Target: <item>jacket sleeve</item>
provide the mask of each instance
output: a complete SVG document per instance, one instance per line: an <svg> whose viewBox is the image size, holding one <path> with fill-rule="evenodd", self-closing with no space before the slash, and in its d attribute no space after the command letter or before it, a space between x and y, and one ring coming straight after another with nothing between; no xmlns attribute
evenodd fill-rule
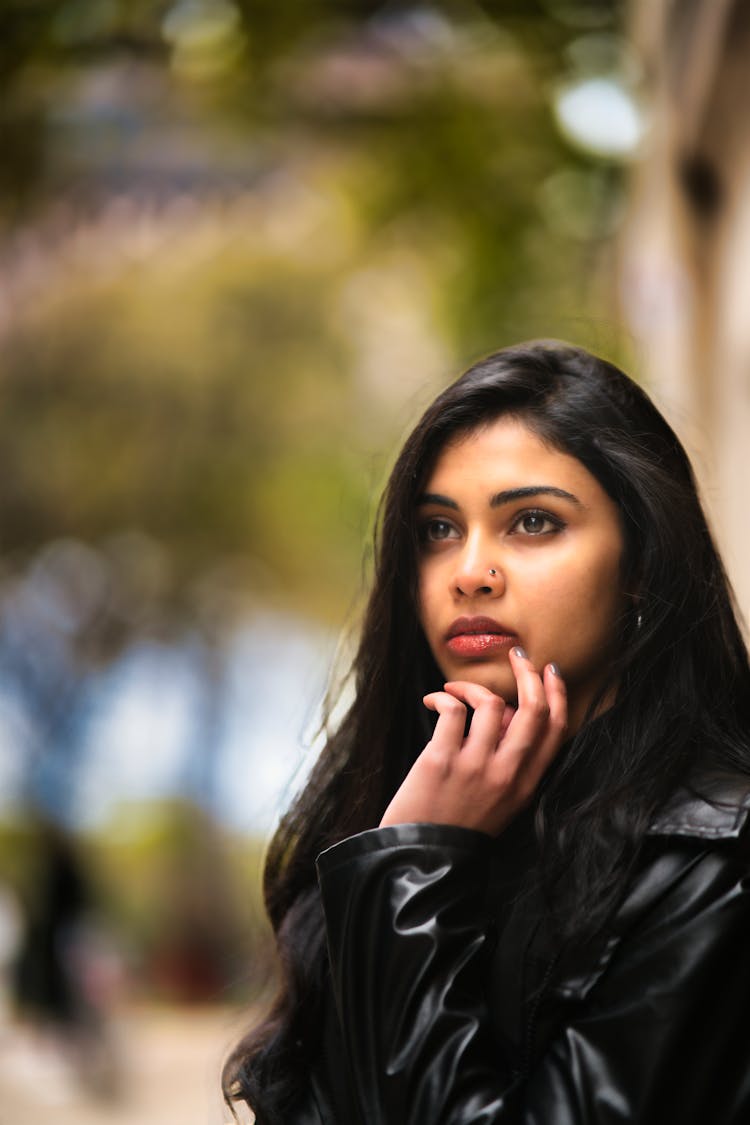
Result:
<svg viewBox="0 0 750 1125"><path fill-rule="evenodd" d="M370 1125L658 1125L677 1119L684 1125L735 1125L750 1120L750 1034L745 1030L750 992L750 893L720 847L695 847L689 857L662 852L635 893L649 883L649 906L632 927L591 990L565 1004L563 1020L528 1077L514 1075L492 1038L489 1021L486 962L488 940L484 898L491 844L490 838L469 830L433 825L401 825L364 833L327 850L318 860L334 986L353 1085L360 1099L362 1121ZM653 885L665 887L654 897Z"/></svg>

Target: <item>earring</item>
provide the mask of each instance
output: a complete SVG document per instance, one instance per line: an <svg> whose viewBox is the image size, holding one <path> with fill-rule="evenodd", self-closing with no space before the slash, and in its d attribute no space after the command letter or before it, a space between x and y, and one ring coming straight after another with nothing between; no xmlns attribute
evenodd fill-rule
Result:
<svg viewBox="0 0 750 1125"><path fill-rule="evenodd" d="M490 568L489 571L490 576L495 577L497 574L497 570L494 568Z"/></svg>
<svg viewBox="0 0 750 1125"><path fill-rule="evenodd" d="M636 631L640 631L643 622L643 618L642 613L638 611L636 619Z"/></svg>

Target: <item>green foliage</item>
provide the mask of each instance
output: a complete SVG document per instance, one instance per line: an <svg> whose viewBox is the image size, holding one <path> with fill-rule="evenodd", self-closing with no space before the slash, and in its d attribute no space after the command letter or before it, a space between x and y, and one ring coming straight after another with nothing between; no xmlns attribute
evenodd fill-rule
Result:
<svg viewBox="0 0 750 1125"><path fill-rule="evenodd" d="M420 384L428 390L471 357L526 335L571 335L617 349L610 293L600 282L602 233L618 189L610 175L599 229L592 221L584 239L550 220L542 187L573 168L565 201L569 212L585 208L587 187L603 173L569 152L553 127L547 96L572 30L535 5L457 5L429 10L353 5L176 4L171 6L67 3L11 7L5 83L47 113L32 200L38 246L11 252L9 268L41 275L10 309L1 361L0 461L7 484L0 498L6 550L27 556L51 538L74 536L98 542L126 527L144 531L166 549L175 592L223 557L245 558L256 594L300 601L314 613L339 616L357 586L357 564L383 462L372 453L392 447ZM200 156L192 174L218 156L214 179L156 201L134 180L133 159L157 159L157 122L167 149L185 135ZM245 45L232 63L234 79L186 71L174 52L217 49L229 34ZM149 64L131 93L120 84L123 58ZM125 194L109 197L102 172L123 176ZM27 185L33 166L12 155L7 166ZM140 93L155 83L166 95L162 110ZM50 228L49 205L62 198L65 207ZM253 159L237 165L243 146Z"/></svg>

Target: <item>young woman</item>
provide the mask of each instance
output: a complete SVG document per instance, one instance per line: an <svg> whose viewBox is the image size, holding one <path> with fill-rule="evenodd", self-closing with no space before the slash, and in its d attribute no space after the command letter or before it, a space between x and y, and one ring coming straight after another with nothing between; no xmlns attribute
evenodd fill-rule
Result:
<svg viewBox="0 0 750 1125"><path fill-rule="evenodd" d="M436 399L408 439L391 475L381 514L374 583L355 664L356 699L271 844L266 873L267 904L279 947L284 981L272 1011L236 1050L226 1070L227 1096L250 1104L260 1125L610 1125L735 1124L750 1121L750 831L750 670L726 578L699 503L690 466L677 438L643 392L617 368L577 348L535 343L505 350L477 364Z"/></svg>

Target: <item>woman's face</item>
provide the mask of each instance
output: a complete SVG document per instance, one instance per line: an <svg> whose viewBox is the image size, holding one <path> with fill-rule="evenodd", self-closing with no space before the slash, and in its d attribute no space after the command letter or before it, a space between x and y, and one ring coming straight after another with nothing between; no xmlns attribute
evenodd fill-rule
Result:
<svg viewBox="0 0 750 1125"><path fill-rule="evenodd" d="M417 517L420 535L419 586L419 618L434 657L446 680L469 680L486 686L512 703L517 692L507 653L513 645L522 645L539 672L551 661L557 662L568 687L570 731L576 730L607 673L617 636L617 623L627 606L620 572L624 543L618 508L589 471L574 457L546 445L517 418L505 417L462 437L444 448L418 502Z"/></svg>

